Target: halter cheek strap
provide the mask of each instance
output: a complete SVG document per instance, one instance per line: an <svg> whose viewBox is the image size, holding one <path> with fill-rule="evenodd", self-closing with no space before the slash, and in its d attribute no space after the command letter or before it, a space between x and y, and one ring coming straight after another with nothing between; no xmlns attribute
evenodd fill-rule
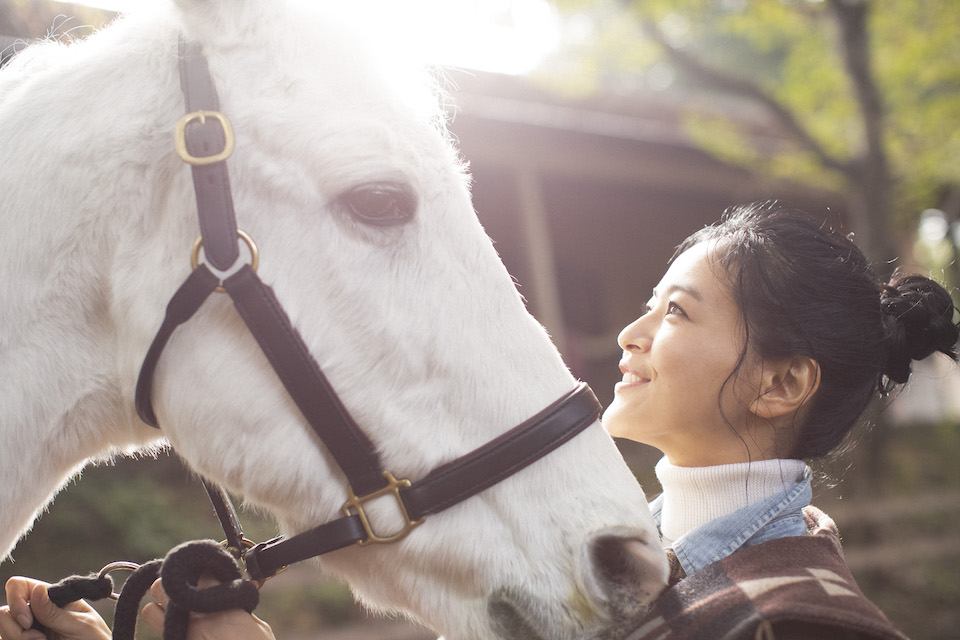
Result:
<svg viewBox="0 0 960 640"><path fill-rule="evenodd" d="M136 388L136 407L141 420L158 428L151 397L153 379L161 353L176 329L191 318L211 293L223 287L297 407L346 475L349 485L342 517L300 534L255 545L245 542L236 512L225 490L203 481L227 536L227 545L243 558L253 579L263 580L290 564L353 544L386 543L400 540L431 515L456 504L496 484L565 443L597 420L602 407L584 382L538 414L485 445L437 469L415 483L382 470L374 448L340 400L269 286L263 283L252 265L245 264L222 282L205 265L198 265L170 300L163 321L145 357ZM192 166L204 253L211 265L224 272L234 267L239 255L236 224L225 159L233 147L233 135L228 119L220 113L217 96L207 65L196 44L181 43L181 79L189 111L176 128L177 153ZM385 534L374 530L363 509L366 501L393 495L404 519L398 529Z"/></svg>
<svg viewBox="0 0 960 640"><path fill-rule="evenodd" d="M219 111L219 97L211 80L207 63L198 44L181 39L179 44L181 86L185 99L187 114L181 119L177 129L177 141L179 154L190 163L195 188L201 232L206 259L217 269L226 270L239 259L236 224L229 177L225 160L234 147L234 134L228 120Z"/></svg>

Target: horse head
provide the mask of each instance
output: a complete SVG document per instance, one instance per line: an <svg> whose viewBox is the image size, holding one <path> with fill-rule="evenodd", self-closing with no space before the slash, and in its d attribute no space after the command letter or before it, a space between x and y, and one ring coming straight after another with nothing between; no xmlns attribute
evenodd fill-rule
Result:
<svg viewBox="0 0 960 640"><path fill-rule="evenodd" d="M447 133L434 81L375 55L354 30L315 7L258 0L178 0L176 9L125 18L81 43L43 43L20 53L0 76L0 145L25 150L23 160L0 167L5 232L0 239L0 271L7 288L0 306L3 452L0 544L5 554L59 487L88 461L169 443L194 470L273 514L286 532L301 532L336 517L348 493L344 473L306 421L228 297L214 294L171 338L152 378L152 400L161 433L140 422L132 405L139 368L169 298L190 272L189 250L199 230L191 172L175 151L174 126L185 112L178 71L178 41L185 37L201 47L237 144L227 163L237 221L258 249L258 276L272 288L296 330L387 471L415 480L479 447L542 410L576 385L544 329L531 317L472 209L466 171ZM317 560L373 608L404 612L451 638L614 638L666 582L666 564L642 491L597 421L564 445L498 484L427 519L400 542L344 548ZM367 514L376 526L393 527L395 506L388 500L369 503Z"/></svg>

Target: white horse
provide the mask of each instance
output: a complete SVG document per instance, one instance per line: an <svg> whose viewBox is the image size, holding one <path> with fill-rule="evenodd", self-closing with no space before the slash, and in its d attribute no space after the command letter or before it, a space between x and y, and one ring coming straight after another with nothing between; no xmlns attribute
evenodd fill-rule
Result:
<svg viewBox="0 0 960 640"><path fill-rule="evenodd" d="M445 131L435 90L383 65L314 9L265 0L178 0L178 5L150 16L128 17L79 43L42 43L25 49L0 74L0 221L0 556L5 557L59 488L89 462L170 443L193 469L273 514L285 532L301 532L336 516L346 497L344 476L290 399L227 297L212 295L190 323L178 329L161 359L152 390L161 433L141 423L132 402L139 368L170 296L190 271L189 250L198 232L190 171L174 151L174 126L184 111L178 71L178 35L200 42L238 142L228 163L239 225L260 245L260 276L274 291L345 405L375 446L385 469L414 480L494 438L544 408L576 384L544 331L529 314L472 211L464 169ZM318 561L372 608L402 612L450 638L616 638L665 583L666 565L642 491L598 422L511 478L435 516L395 545L350 546ZM371 225L361 195L382 185L402 223ZM372 505L371 518L384 519L389 506Z"/></svg>

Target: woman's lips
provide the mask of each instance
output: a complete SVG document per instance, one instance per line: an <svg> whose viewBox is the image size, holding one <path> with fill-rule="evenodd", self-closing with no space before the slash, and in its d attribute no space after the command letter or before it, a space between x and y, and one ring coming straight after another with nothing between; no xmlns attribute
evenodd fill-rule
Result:
<svg viewBox="0 0 960 640"><path fill-rule="evenodd" d="M620 388L644 384L650 382L650 378L643 376L628 368L625 364L621 363L620 365L620 369L623 375L620 383L615 386L615 390Z"/></svg>
<svg viewBox="0 0 960 640"><path fill-rule="evenodd" d="M644 378L632 372L628 371L623 374L621 382L627 384L631 384L649 382L649 378Z"/></svg>

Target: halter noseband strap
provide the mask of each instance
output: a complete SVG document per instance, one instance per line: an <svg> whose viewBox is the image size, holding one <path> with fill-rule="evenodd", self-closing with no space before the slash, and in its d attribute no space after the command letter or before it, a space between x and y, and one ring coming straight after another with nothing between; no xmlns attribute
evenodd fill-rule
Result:
<svg viewBox="0 0 960 640"><path fill-rule="evenodd" d="M398 538L405 534L428 515L439 512L479 493L532 463L571 439L599 419L601 406L589 386L580 382L571 392L528 420L477 449L433 471L422 479L396 490L410 526ZM369 523L364 523L360 532L352 528L357 524L349 521L359 512L289 538L260 544L252 548L245 557L248 571L254 579L269 576L285 566L358 542L363 544L369 541ZM378 538L383 543L391 538Z"/></svg>
<svg viewBox="0 0 960 640"><path fill-rule="evenodd" d="M225 491L204 481L227 537L227 544L242 554L251 577L261 581L285 566L355 543L390 542L401 539L429 515L447 508L486 489L550 452L596 421L602 407L584 382L541 412L478 449L439 468L413 484L382 471L374 448L345 408L284 311L271 288L262 282L251 265L244 265L221 283L298 408L346 475L350 492L341 518L289 538L279 538L247 549L236 513ZM239 258L236 223L225 161L234 144L229 122L218 110L217 93L198 45L181 41L181 80L189 112L177 126L177 152L192 166L205 258L221 271L229 270ZM144 359L136 390L136 407L143 422L158 427L151 399L152 380L162 352L177 326L189 320L221 282L205 265L198 265L171 299L161 326ZM384 536L374 531L364 512L365 501L393 494L405 519L400 531Z"/></svg>

